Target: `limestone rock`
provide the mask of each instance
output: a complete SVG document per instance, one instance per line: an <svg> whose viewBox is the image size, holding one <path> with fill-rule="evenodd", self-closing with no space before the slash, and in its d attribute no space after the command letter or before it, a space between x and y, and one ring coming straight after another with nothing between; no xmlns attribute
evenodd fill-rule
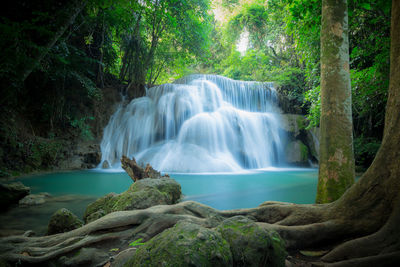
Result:
<svg viewBox="0 0 400 267"><path fill-rule="evenodd" d="M277 233L272 231L270 232L260 227L253 221L243 216L235 216L224 221L217 227L217 231L221 233L222 237L229 243L233 258L233 266L285 266L285 259L287 254L283 242Z"/></svg>
<svg viewBox="0 0 400 267"><path fill-rule="evenodd" d="M164 231L147 242L142 246L140 246L134 255L124 266L188 266L197 266L201 267L212 266L232 266L232 255L228 244L217 231L210 229L185 221L181 221L171 228Z"/></svg>
<svg viewBox="0 0 400 267"><path fill-rule="evenodd" d="M46 202L46 198L50 198L50 194L46 193L40 193L38 194L31 194L26 196L22 199L19 201L19 205L24 206L31 206L44 204Z"/></svg>
<svg viewBox="0 0 400 267"><path fill-rule="evenodd" d="M82 226L83 222L75 215L70 211L68 209L62 208L57 211L52 215L48 225L48 229L47 234L50 235L58 233L61 233L73 230Z"/></svg>
<svg viewBox="0 0 400 267"><path fill-rule="evenodd" d="M290 163L300 165L307 165L308 163L308 158L309 152L308 148L302 141L298 140L290 142L289 143L285 149L286 160Z"/></svg>
<svg viewBox="0 0 400 267"><path fill-rule="evenodd" d="M30 188L25 186L20 182L14 182L16 183L4 184L0 184L0 196L1 210L3 210L7 209L10 205L15 204L17 204L19 200L23 198L30 193Z"/></svg>
<svg viewBox="0 0 400 267"><path fill-rule="evenodd" d="M282 129L290 134L295 138L297 138L300 133L301 130L305 128L305 120L303 115L293 114L282 114L280 115L281 119L281 125Z"/></svg>
<svg viewBox="0 0 400 267"><path fill-rule="evenodd" d="M319 161L319 146L320 132L319 128L315 127L307 131L307 140L308 146L310 150L311 154L315 159Z"/></svg>
<svg viewBox="0 0 400 267"><path fill-rule="evenodd" d="M121 161L121 165L124 170L125 170L132 179L132 180L136 182L138 180L146 178L153 178L157 179L162 177L160 173L152 168L148 163L145 168L143 168L137 164L135 158L130 159L125 156L122 156Z"/></svg>
<svg viewBox="0 0 400 267"><path fill-rule="evenodd" d="M111 212L118 211L140 209L145 209L152 206L159 205L169 205L177 203L181 197L181 186L174 180L169 178L153 179L145 178L147 179L142 179L132 184L128 190L120 194L109 194L97 200L89 205L86 210L84 215L84 219L86 223L93 221Z"/></svg>

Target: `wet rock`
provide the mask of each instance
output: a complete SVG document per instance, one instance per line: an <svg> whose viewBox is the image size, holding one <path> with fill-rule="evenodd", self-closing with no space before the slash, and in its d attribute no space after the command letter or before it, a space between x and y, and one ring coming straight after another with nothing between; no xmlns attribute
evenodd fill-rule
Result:
<svg viewBox="0 0 400 267"><path fill-rule="evenodd" d="M40 205L45 203L47 198L51 197L50 196L50 194L46 193L40 193L38 194L31 194L26 196L22 199L19 201L19 205L23 206L27 206Z"/></svg>
<svg viewBox="0 0 400 267"><path fill-rule="evenodd" d="M307 120L304 116L295 114L281 114L281 124L282 130L286 132L287 142L285 148L285 152L287 161L292 164L305 166L309 166L310 161L317 164L319 157L319 128L314 127L310 129L306 129L307 124L308 124Z"/></svg>
<svg viewBox="0 0 400 267"><path fill-rule="evenodd" d="M303 115L293 114L282 114L280 115L281 119L281 125L282 129L290 134L293 138L297 138L300 134L300 131L305 128L305 119Z"/></svg>
<svg viewBox="0 0 400 267"><path fill-rule="evenodd" d="M317 162L318 160L319 162L319 146L320 132L319 128L315 127L307 131L307 143L311 154Z"/></svg>
<svg viewBox="0 0 400 267"><path fill-rule="evenodd" d="M110 167L110 166L108 162L109 161L104 161L102 164L102 168L105 169L111 168Z"/></svg>
<svg viewBox="0 0 400 267"><path fill-rule="evenodd" d="M287 162L290 163L298 165L308 165L309 154L309 150L307 146L301 141L300 140L296 140L296 141L289 142L285 149L285 153Z"/></svg>
<svg viewBox="0 0 400 267"><path fill-rule="evenodd" d="M232 255L228 244L217 231L210 229L188 222L183 221L178 223L173 227L164 231L147 242L142 246L139 247L134 255L124 266L197 266L201 267L210 266L232 266Z"/></svg>
<svg viewBox="0 0 400 267"><path fill-rule="evenodd" d="M233 266L285 266L285 259L287 255L283 241L276 232L266 230L257 225L255 222L243 216L237 216L224 220L217 228L217 230L225 240L229 243L233 258Z"/></svg>
<svg viewBox="0 0 400 267"><path fill-rule="evenodd" d="M159 205L169 205L177 203L181 197L181 186L174 180L169 178L153 179L145 178L147 179L142 179L132 184L128 190L120 194L109 194L97 200L89 205L85 211L84 218L85 223L88 223L97 219L109 213L116 211L140 209L145 209L152 206Z"/></svg>
<svg viewBox="0 0 400 267"><path fill-rule="evenodd" d="M122 168L126 171L133 181L135 181L146 178L152 178L157 179L162 177L160 173L152 168L148 163L145 168L142 167L138 165L135 159L135 158L130 159L125 156L122 156L121 160L121 164Z"/></svg>
<svg viewBox="0 0 400 267"><path fill-rule="evenodd" d="M23 198L30 193L30 188L25 186L20 182L14 182L16 183L4 184L0 184L0 196L1 210L6 210L9 206L13 204L17 204L19 200Z"/></svg>
<svg viewBox="0 0 400 267"><path fill-rule="evenodd" d="M70 211L68 209L62 208L57 211L52 215L50 220L48 226L47 234L50 235L58 233L61 233L73 230L82 226L83 222L75 215Z"/></svg>

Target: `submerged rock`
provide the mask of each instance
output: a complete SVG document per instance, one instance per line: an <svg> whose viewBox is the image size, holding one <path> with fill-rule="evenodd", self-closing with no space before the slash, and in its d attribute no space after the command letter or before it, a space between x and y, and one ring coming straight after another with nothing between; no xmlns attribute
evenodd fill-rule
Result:
<svg viewBox="0 0 400 267"><path fill-rule="evenodd" d="M146 178L133 183L128 190L120 194L111 193L97 200L89 205L85 211L84 218L85 223L88 223L97 219L111 212L118 211L140 209L145 209L152 206L159 205L169 205L177 203L181 197L181 186L174 180L169 178L151 179Z"/></svg>
<svg viewBox="0 0 400 267"><path fill-rule="evenodd" d="M201 267L210 266L232 266L232 256L229 245L217 231L210 229L188 222L183 221L178 223L173 227L164 231L160 234L156 236L139 248L134 255L124 266L197 266Z"/></svg>
<svg viewBox="0 0 400 267"><path fill-rule="evenodd" d="M25 186L20 182L14 182L16 183L4 184L0 184L0 199L1 207L0 209L3 210L7 209L10 205L15 204L17 204L19 200L23 198L30 193L30 188Z"/></svg>
<svg viewBox="0 0 400 267"><path fill-rule="evenodd" d="M61 233L73 230L82 226L83 222L75 215L70 211L68 209L62 208L57 211L52 215L50 220L48 226L47 234L50 235L58 233Z"/></svg>
<svg viewBox="0 0 400 267"><path fill-rule="evenodd" d="M19 201L19 205L23 206L27 206L40 205L45 203L47 198L51 197L50 196L50 194L46 193L40 193L38 194L31 194L26 196L22 199Z"/></svg>
<svg viewBox="0 0 400 267"><path fill-rule="evenodd" d="M287 255L284 245L284 243L278 234L273 231L268 231L260 227L253 221L243 216L237 216L224 220L217 228L217 230L228 243L229 243L233 258L233 266L285 266L285 259Z"/></svg>

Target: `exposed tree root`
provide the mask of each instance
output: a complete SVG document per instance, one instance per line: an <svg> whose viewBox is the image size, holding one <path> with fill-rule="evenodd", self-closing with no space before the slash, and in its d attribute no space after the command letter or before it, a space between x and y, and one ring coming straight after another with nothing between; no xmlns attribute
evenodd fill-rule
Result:
<svg viewBox="0 0 400 267"><path fill-rule="evenodd" d="M65 233L50 236L38 237L13 236L0 239L0 251L3 259L12 262L40 263L54 260L70 252L99 243L114 240L120 248L127 248L130 242L140 237L146 241L182 220L186 220L210 228L216 227L223 219L239 215L243 215L256 220L261 227L277 231L286 242L286 247L291 250L304 249L317 249L321 246L332 246L340 244L321 259L322 262L328 263L355 264L362 264L366 261L389 261L390 256L399 257L399 237L394 227L399 220L400 213L396 211L379 231L360 238L360 231L354 228L359 217L352 220L343 220L339 214L332 214L334 205L301 205L273 202L267 202L256 208L227 211L219 211L195 202L188 201L173 205L154 206L145 210L123 211L111 213L78 229ZM342 242L350 237L356 238L343 243Z"/></svg>

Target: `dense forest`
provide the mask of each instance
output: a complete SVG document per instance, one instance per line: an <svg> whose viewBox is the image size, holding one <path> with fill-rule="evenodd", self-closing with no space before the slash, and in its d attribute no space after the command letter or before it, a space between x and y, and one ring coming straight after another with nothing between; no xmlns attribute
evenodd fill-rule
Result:
<svg viewBox="0 0 400 267"><path fill-rule="evenodd" d="M60 161L70 156L73 143L79 142L88 143L101 137L103 127L112 113L112 104L121 100L120 94L126 95L129 99L143 95L146 89L153 85L168 82L192 73L213 73L240 80L273 81L279 92L290 100L292 113L306 114L309 127L318 126L320 118L320 50L321 1L315 0L247 0L228 0L210 1L206 0L164 1L105 1L16 1L1 10L1 59L0 63L1 97L0 175L8 176L40 169L62 168ZM349 16L350 69L352 96L354 146L357 171L363 171L370 165L381 143L389 77L390 1L380 0L349 0Z"/></svg>

